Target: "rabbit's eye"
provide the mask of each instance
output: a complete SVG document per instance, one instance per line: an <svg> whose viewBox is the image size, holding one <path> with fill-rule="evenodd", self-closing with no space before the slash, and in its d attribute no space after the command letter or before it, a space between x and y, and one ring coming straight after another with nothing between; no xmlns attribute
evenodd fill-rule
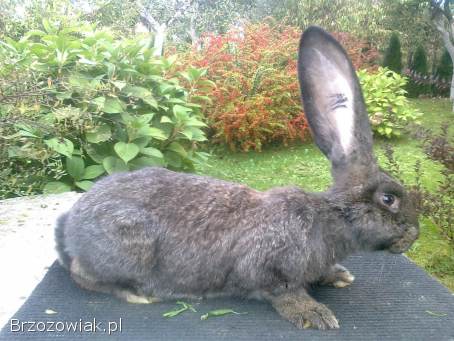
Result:
<svg viewBox="0 0 454 341"><path fill-rule="evenodd" d="M391 194L383 194L382 198L382 202L386 205L388 206L392 206L394 204L395 200L395 196Z"/></svg>

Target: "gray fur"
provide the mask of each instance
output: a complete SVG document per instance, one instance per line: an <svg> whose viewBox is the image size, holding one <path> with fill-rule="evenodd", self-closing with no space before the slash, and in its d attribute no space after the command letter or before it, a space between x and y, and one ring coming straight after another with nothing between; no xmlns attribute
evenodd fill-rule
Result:
<svg viewBox="0 0 454 341"><path fill-rule="evenodd" d="M348 286L354 277L336 263L358 250L389 250L393 252L404 252L418 236L418 223L415 211L403 187L378 168L373 157L370 131L361 103L355 106L362 110L354 112L356 124L354 155L334 155L338 141L329 137L319 128L328 117L318 112L316 101L305 108L317 143L333 163L335 184L325 193L308 193L297 187L276 188L262 192L237 184L197 175L178 173L161 168L147 168L132 172L111 175L97 182L58 222L56 233L57 249L63 264L81 286L89 289L113 293L119 297L152 297L163 299L225 295L244 297L260 297L269 300L281 315L299 327L336 328L339 323L328 308L310 298L305 289L310 284L320 282L327 284L340 280ZM341 63L351 66L345 53L337 42L320 28L309 28L303 36L302 43L323 44L327 47L327 58L345 58ZM398 210L385 207L380 201L382 193L392 193L400 200ZM304 94L314 87L313 82L328 80L305 79L300 76ZM304 51L300 51L300 64L305 63L304 69L320 67L316 62L304 62ZM356 76L349 80L359 92Z"/></svg>

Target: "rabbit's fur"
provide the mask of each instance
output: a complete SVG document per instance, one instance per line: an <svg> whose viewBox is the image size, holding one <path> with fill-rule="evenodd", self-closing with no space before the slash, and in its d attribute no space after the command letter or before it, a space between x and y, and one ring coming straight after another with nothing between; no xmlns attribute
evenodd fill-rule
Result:
<svg viewBox="0 0 454 341"><path fill-rule="evenodd" d="M262 193L242 185L196 175L178 173L161 168L147 168L137 171L112 175L99 181L79 199L70 211L59 218L56 233L57 247L62 265L69 269L74 280L84 288L111 293L128 301L145 302L161 299L223 295L246 297L260 297L270 301L279 313L299 327L338 328L338 322L330 310L310 297L304 288L318 282L342 287L353 282L353 276L337 263L353 252L361 250L387 250L398 253L406 251L418 235L418 222L414 207L400 184L378 168L372 152L372 137L363 98L355 72L344 50L331 36L319 28L311 27L303 35L300 45L298 68L304 106L316 143L331 162L334 184L326 193L308 193L297 187L275 188Z"/></svg>

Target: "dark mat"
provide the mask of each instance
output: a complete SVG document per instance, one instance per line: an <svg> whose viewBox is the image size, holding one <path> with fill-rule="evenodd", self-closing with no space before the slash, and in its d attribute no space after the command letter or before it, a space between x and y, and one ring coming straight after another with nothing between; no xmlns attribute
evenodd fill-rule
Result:
<svg viewBox="0 0 454 341"><path fill-rule="evenodd" d="M278 316L268 303L233 299L216 299L192 302L198 313L186 312L172 318L165 318L161 315L177 306L173 303L160 303L149 305L138 305L123 303L109 296L93 293L79 289L59 265L55 263L30 297L0 333L0 340L11 340L32 338L36 340L64 339L131 340L338 340L454 340L454 295L406 258L384 253L374 253L350 257L344 264L356 275L356 280L352 286L343 289L325 288L315 288L313 295L332 309L340 322L340 329L327 331L299 330ZM60 329L64 323L70 322L83 324L90 329L94 317L100 329L94 332L89 330L60 332L54 331L40 332L46 322L49 327ZM200 320L200 316L208 311L223 308L231 308L238 312L248 312L243 315L231 315ZM109 320L112 330L121 317L122 329L108 335L107 330ZM24 330L34 327L35 331L13 332L25 321ZM45 314L47 309L54 310L56 314Z"/></svg>

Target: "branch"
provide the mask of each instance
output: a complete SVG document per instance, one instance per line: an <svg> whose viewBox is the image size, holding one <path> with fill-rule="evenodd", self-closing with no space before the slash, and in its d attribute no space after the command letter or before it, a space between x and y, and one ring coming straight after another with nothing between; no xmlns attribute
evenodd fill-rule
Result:
<svg viewBox="0 0 454 341"><path fill-rule="evenodd" d="M193 0L188 0L190 1L185 2L180 8L176 10L175 14L166 22L166 26L169 27L177 18L181 17L184 12L190 7L192 6L193 2Z"/></svg>
<svg viewBox="0 0 454 341"><path fill-rule="evenodd" d="M159 28L161 25L154 19L152 15L146 12L144 8L141 12L141 13L139 16L140 21L147 27L149 31L152 31L157 32Z"/></svg>
<svg viewBox="0 0 454 341"><path fill-rule="evenodd" d="M454 44L453 33L454 27L448 1L445 1L444 9L443 11L440 7L441 2L436 0L431 0L431 18L436 28L440 33L442 37L445 46L454 61ZM446 7L446 3L448 3L448 7Z"/></svg>

